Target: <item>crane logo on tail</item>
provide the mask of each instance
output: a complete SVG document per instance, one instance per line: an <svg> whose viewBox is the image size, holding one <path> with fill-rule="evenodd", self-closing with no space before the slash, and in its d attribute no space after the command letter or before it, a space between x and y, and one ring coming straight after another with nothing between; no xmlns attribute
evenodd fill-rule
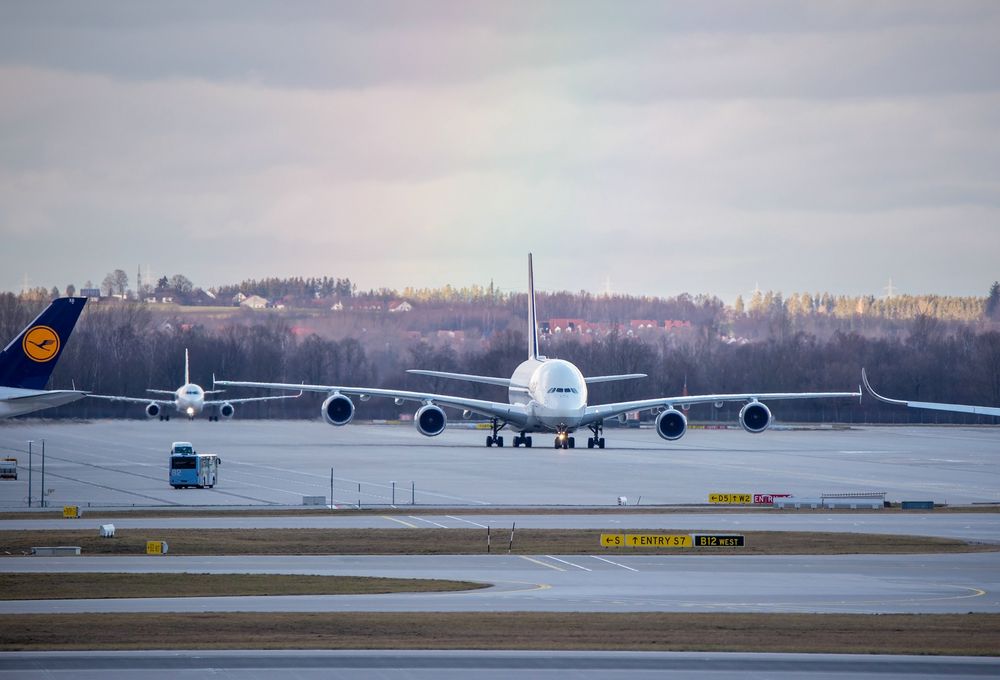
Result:
<svg viewBox="0 0 1000 680"><path fill-rule="evenodd" d="M22 346L25 353L32 361L42 363L50 361L58 355L61 343L58 335L51 327L39 325L31 328L24 335Z"/></svg>

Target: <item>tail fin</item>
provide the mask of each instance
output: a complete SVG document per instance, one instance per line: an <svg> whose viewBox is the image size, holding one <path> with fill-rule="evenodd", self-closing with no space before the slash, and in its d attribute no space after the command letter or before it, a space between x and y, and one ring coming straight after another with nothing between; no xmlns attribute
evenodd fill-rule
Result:
<svg viewBox="0 0 1000 680"><path fill-rule="evenodd" d="M528 304L528 359L538 359L539 355L538 330L535 300L535 293L533 275L532 254L528 253L528 275L529 281Z"/></svg>
<svg viewBox="0 0 1000 680"><path fill-rule="evenodd" d="M184 385L190 384L189 371L189 359L188 350L189 349L185 348L185 358L184 381Z"/></svg>
<svg viewBox="0 0 1000 680"><path fill-rule="evenodd" d="M46 309L6 346L0 355L0 385L10 387L42 390L47 383L60 355L64 348L86 303L86 297L64 297L53 300Z"/></svg>

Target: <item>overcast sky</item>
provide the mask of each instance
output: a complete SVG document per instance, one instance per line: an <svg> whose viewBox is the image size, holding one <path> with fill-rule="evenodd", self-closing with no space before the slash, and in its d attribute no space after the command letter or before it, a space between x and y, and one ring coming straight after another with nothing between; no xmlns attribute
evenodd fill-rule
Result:
<svg viewBox="0 0 1000 680"><path fill-rule="evenodd" d="M1000 2L944 2L542 2L249 2L0 2L0 290L19 290L26 274L31 285L99 284L108 271L149 266L155 275L182 273L204 288L264 276L327 275L352 278L361 288L487 284L524 291L526 252L533 251L540 288L664 295L706 292L730 301L754 288L881 295L890 277L899 292L984 295L1000 270Z"/></svg>

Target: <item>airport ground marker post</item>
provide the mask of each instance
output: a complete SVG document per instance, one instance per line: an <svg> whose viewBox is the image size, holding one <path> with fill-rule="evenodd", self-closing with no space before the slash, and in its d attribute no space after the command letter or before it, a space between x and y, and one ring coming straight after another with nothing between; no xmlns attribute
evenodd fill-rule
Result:
<svg viewBox="0 0 1000 680"><path fill-rule="evenodd" d="M411 480L411 505L415 505L415 482Z"/></svg>
<svg viewBox="0 0 1000 680"><path fill-rule="evenodd" d="M516 524L516 522L515 521L512 525L508 549L509 554L512 550L512 546Z"/></svg>

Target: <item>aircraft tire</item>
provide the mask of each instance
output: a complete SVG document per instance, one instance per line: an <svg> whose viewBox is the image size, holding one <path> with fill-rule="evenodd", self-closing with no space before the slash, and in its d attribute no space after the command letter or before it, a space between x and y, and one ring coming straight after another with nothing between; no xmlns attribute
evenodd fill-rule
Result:
<svg viewBox="0 0 1000 680"><path fill-rule="evenodd" d="M530 436L526 436L524 440L524 444L526 448L531 448L532 446L532 439Z"/></svg>
<svg viewBox="0 0 1000 680"><path fill-rule="evenodd" d="M492 447L493 445L493 437L491 436L487 436L486 441L486 446L488 447Z"/></svg>
<svg viewBox="0 0 1000 680"><path fill-rule="evenodd" d="M598 441L598 446L601 450L605 448L605 438L601 437Z"/></svg>

